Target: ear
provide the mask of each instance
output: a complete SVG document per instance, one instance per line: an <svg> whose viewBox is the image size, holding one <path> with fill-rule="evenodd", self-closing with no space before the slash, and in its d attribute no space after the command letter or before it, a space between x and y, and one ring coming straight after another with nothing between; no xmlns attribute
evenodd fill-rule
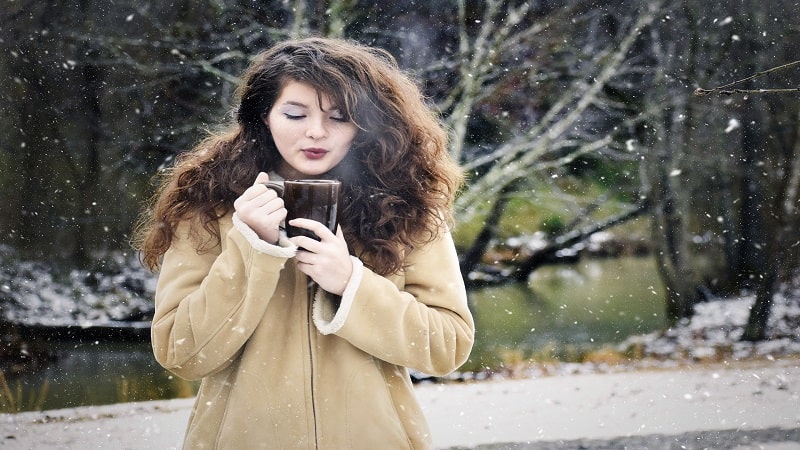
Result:
<svg viewBox="0 0 800 450"><path fill-rule="evenodd" d="M266 112L264 112L260 114L260 117L262 121L266 126L268 129L269 127L269 114Z"/></svg>

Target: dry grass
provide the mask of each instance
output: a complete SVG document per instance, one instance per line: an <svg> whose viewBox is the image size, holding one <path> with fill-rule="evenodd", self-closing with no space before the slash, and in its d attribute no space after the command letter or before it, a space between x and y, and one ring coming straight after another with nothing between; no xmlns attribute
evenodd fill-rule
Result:
<svg viewBox="0 0 800 450"><path fill-rule="evenodd" d="M9 384L4 373L0 370L0 412L7 413L14 413L26 410L39 410L43 409L49 388L49 382L46 381L39 389L33 390L27 398L24 398L23 392L23 388L21 380L17 380L13 390Z"/></svg>

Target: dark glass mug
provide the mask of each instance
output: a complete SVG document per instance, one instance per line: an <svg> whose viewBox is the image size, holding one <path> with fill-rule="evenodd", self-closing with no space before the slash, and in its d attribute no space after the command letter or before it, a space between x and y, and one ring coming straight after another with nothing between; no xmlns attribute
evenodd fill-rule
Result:
<svg viewBox="0 0 800 450"><path fill-rule="evenodd" d="M316 234L308 230L289 225L289 221L296 218L306 218L320 222L326 226L331 232L335 233L338 225L338 213L341 194L341 182L337 180L321 179L303 179L299 180L285 180L283 188L283 197L285 208L287 209L286 228L288 237L301 236L306 236L316 240L320 240Z"/></svg>
<svg viewBox="0 0 800 450"><path fill-rule="evenodd" d="M303 179L299 180L285 180L282 185L277 182L266 182L267 187L274 190L284 201L284 205L287 210L286 225L286 232L288 237L301 236L306 236L319 241L319 237L311 231L289 225L289 221L296 218L308 218L322 223L335 234L338 224L338 212L341 195L341 182L337 180L321 179ZM309 278L307 288L307 295L310 302L313 298L318 285Z"/></svg>

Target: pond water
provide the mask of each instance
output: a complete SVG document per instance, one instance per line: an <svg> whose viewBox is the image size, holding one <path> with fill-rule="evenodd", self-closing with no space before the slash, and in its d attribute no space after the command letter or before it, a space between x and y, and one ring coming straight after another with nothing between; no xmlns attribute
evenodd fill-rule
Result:
<svg viewBox="0 0 800 450"><path fill-rule="evenodd" d="M498 368L512 360L533 356L566 358L586 348L621 342L630 335L647 333L665 326L662 290L652 260L643 258L616 259L583 261L573 264L547 267L537 270L527 286L515 284L477 289L469 294L477 326L476 343L470 359L460 370L467 371ZM93 342L85 343L61 343L54 349L59 357L39 370L8 381L8 392L0 383L0 411L38 410L194 396L199 383L185 381L171 375L155 363L148 343ZM8 394L14 398L14 405L9 405Z"/></svg>
<svg viewBox="0 0 800 450"><path fill-rule="evenodd" d="M652 258L631 258L584 260L574 264L543 267L535 271L528 284L515 284L479 289L469 294L476 321L476 343L470 359L461 370L495 369L508 362L527 358L568 360L588 349L619 343L632 335L644 334L662 328L666 325L663 289Z"/></svg>
<svg viewBox="0 0 800 450"><path fill-rule="evenodd" d="M123 342L58 343L53 350L58 357L34 373L25 373L22 377L7 380L8 387L14 397L14 410L46 410L70 407L163 399L192 397L200 384L179 379L162 368L155 362L148 342L127 343ZM0 412L6 412L10 409L6 399L0 397Z"/></svg>

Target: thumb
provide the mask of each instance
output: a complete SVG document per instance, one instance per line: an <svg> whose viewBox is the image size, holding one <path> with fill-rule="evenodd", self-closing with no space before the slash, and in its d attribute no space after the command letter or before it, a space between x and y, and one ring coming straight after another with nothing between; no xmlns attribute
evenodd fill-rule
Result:
<svg viewBox="0 0 800 450"><path fill-rule="evenodd" d="M269 181L269 177L267 173L263 172L259 172L255 181L254 184L264 184Z"/></svg>

